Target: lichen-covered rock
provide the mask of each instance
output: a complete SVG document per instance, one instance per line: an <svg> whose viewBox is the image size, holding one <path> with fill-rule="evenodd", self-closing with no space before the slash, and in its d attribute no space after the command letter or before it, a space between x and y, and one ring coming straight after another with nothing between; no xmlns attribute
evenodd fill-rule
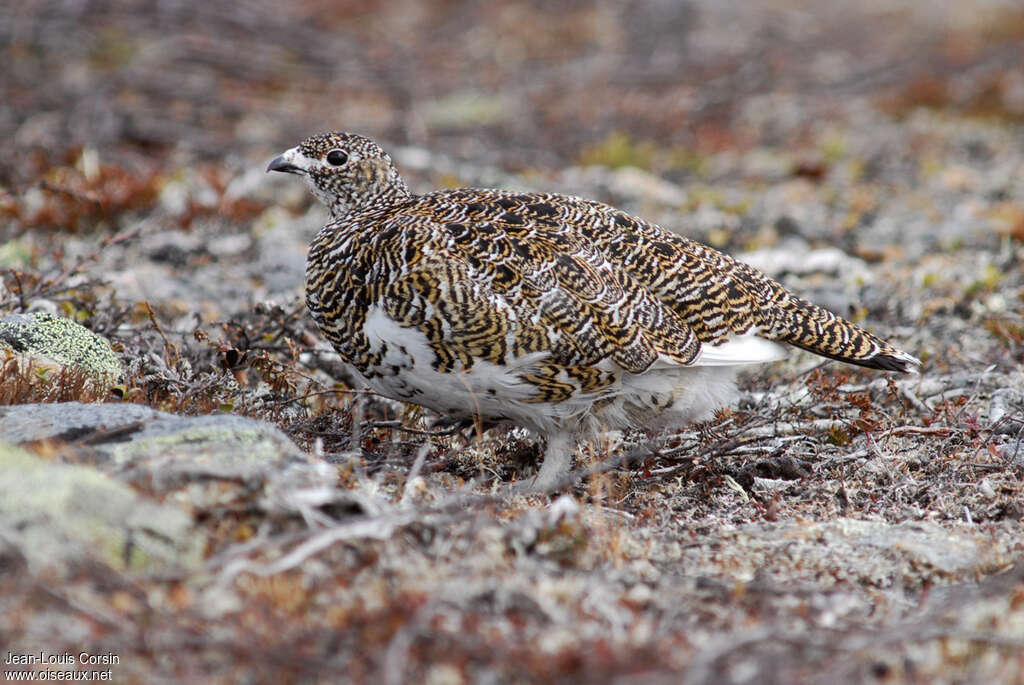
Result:
<svg viewBox="0 0 1024 685"><path fill-rule="evenodd" d="M16 545L33 571L48 569L60 571L73 563L84 560L99 561L118 570L150 572L170 568L194 568L201 558L204 537L194 530L191 516L179 507L143 500L132 488L88 467L48 462L6 442L0 442L0 531L8 543Z"/></svg>
<svg viewBox="0 0 1024 685"><path fill-rule="evenodd" d="M107 340L70 319L40 312L27 314L11 314L0 319L0 351L5 350L44 368L63 367L84 371L94 378L104 383L115 383L123 378L125 370Z"/></svg>
<svg viewBox="0 0 1024 685"><path fill-rule="evenodd" d="M178 416L139 405L111 403L93 404L71 402L0 406L0 436L12 444L49 444L55 446L63 459L89 462L106 473L160 495L186 490L190 508L199 509L230 501L241 492L274 499L278 507L288 492L322 488L337 478L330 464L302 452L288 437L271 424L249 418L223 414L189 417Z"/></svg>

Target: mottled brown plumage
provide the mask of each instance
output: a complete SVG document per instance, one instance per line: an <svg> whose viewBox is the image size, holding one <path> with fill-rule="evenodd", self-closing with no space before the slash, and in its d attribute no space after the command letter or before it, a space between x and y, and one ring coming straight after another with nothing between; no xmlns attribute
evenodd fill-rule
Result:
<svg viewBox="0 0 1024 685"><path fill-rule="evenodd" d="M379 393L447 413L523 424L549 438L541 480L551 483L567 468L571 441L604 428L647 427L704 418L731 397L733 367L783 357L779 343L787 343L833 359L872 368L909 372L920 362L855 325L796 296L760 272L721 253L602 203L563 195L467 188L412 195L386 153L370 140L344 132L313 136L272 162L268 169L302 174L331 212L331 220L313 240L308 258L306 295L309 312L336 349Z"/></svg>

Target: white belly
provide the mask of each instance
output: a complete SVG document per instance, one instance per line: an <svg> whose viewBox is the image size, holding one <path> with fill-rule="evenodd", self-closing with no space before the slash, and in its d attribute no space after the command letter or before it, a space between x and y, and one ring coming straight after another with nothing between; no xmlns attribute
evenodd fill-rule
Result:
<svg viewBox="0 0 1024 685"><path fill-rule="evenodd" d="M610 361L603 362L601 367L616 374L616 382L596 394L578 394L557 403L527 401L536 395L534 386L521 378L537 363L547 357L546 353L532 353L501 366L485 361L476 361L471 368L440 372L433 367L435 357L423 332L397 324L379 308L372 308L363 327L374 353L383 353L381 363L365 375L368 385L376 392L387 397L424 406L444 415L477 417L518 424L545 435L569 429L583 435L592 435L601 431L636 428L654 431L710 418L715 410L735 400L735 367L715 359L715 365L684 366L673 363L657 363L643 374L629 374Z"/></svg>

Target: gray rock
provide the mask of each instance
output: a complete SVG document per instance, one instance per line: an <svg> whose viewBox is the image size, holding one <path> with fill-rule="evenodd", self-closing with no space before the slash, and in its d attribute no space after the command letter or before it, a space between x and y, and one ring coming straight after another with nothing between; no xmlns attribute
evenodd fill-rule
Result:
<svg viewBox="0 0 1024 685"><path fill-rule="evenodd" d="M883 522L852 519L839 519L815 525L828 540L849 543L851 547L867 555L874 551L880 555L894 559L905 559L911 568L922 569L933 569L941 573L951 574L983 568L993 562L982 537L943 528L937 524L926 521L913 521L893 525Z"/></svg>
<svg viewBox="0 0 1024 685"><path fill-rule="evenodd" d="M851 256L836 248L809 249L804 241L789 241L777 248L764 248L738 255L740 260L764 272L774 278L779 278L783 274L793 274L801 276L817 273L842 276L852 281L870 281L871 274L864 261Z"/></svg>
<svg viewBox="0 0 1024 685"><path fill-rule="evenodd" d="M499 94L490 94L477 91L468 90L450 94L426 103L422 112L429 126L445 129L458 129L484 125L493 125L505 121L517 111L517 103Z"/></svg>
<svg viewBox="0 0 1024 685"><path fill-rule="evenodd" d="M1001 445L996 448L1000 456L1008 461L1020 470L1024 470L1024 440L1014 440Z"/></svg>
<svg viewBox="0 0 1024 685"><path fill-rule="evenodd" d="M156 417L169 415L142 405L128 404L90 404L71 402L0 407L0 438L12 444L19 444L46 440L64 442L75 442L103 431L112 436L140 422L150 420Z"/></svg>
<svg viewBox="0 0 1024 685"><path fill-rule="evenodd" d="M997 433L1015 435L1020 432L1024 418L1019 410L1024 403L1024 392L1017 388L1008 387L998 389L991 394L989 405L989 423Z"/></svg>
<svg viewBox="0 0 1024 685"><path fill-rule="evenodd" d="M0 407L0 438L15 444L48 442L67 444L61 453L78 461L89 461L110 475L160 494L187 488L189 504L200 509L237 498L239 491L273 493L274 502L295 500L280 494L302 489L320 489L332 481L334 474L329 465L302 452L289 438L271 424L233 415L182 417L132 404L51 403Z"/></svg>
<svg viewBox="0 0 1024 685"><path fill-rule="evenodd" d="M194 529L191 516L176 506L145 501L128 486L88 467L48 462L8 443L0 442L0 537L20 551L33 572L46 568L61 570L78 561L97 560L118 570L151 572L171 568L195 568L200 561L204 540Z"/></svg>
<svg viewBox="0 0 1024 685"><path fill-rule="evenodd" d="M768 568L787 577L792 582L820 583L822 578L832 577L865 586L892 588L965 574L979 573L1000 563L1000 551L987 537L968 526L949 529L928 521L907 521L896 524L879 521L839 517L829 521L760 523L719 530L698 538L699 544L685 550L678 562L697 573L706 572L710 575L725 573L745 582L753 581L759 569Z"/></svg>

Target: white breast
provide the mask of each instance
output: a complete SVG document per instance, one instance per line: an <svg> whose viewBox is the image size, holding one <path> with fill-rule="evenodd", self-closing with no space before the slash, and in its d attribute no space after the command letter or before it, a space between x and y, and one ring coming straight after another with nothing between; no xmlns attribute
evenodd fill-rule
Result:
<svg viewBox="0 0 1024 685"><path fill-rule="evenodd" d="M560 419L580 410L568 402L554 410L550 405L525 402L536 393L534 387L520 378L522 374L531 372L534 365L549 355L543 352L528 354L502 366L478 359L468 370L458 366L450 372L439 372L434 367L436 356L423 332L396 323L379 307L370 307L363 330L370 342L371 352L378 353L385 350L381 363L373 369L378 375L366 379L371 388L384 396L425 406L442 414L480 415L486 418L510 420L543 433L551 430Z"/></svg>

